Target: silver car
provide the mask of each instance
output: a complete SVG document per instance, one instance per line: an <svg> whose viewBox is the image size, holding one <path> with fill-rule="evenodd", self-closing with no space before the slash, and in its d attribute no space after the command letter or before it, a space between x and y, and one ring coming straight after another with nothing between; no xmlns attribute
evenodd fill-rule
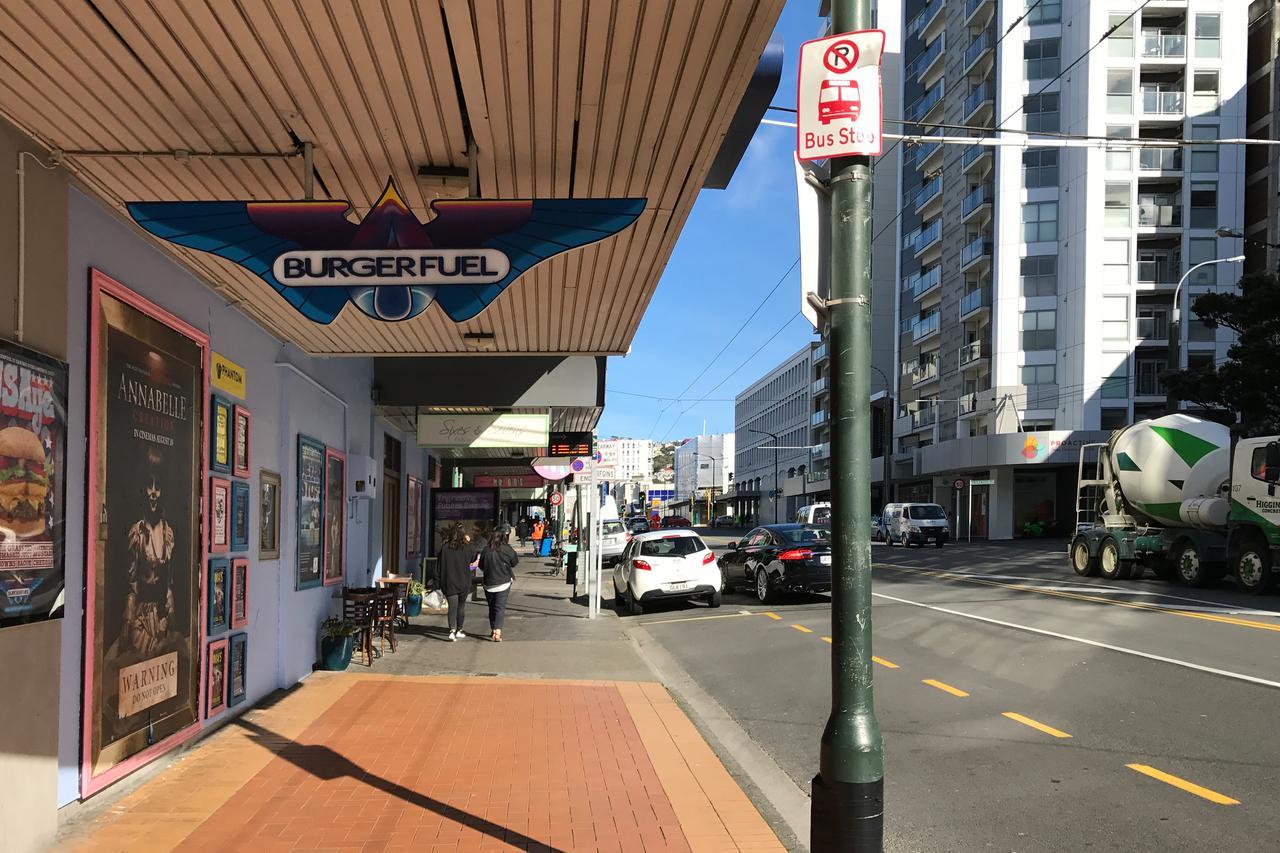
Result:
<svg viewBox="0 0 1280 853"><path fill-rule="evenodd" d="M601 551L603 560L606 565L616 562L621 556L632 536L621 520L603 520L602 525L602 532Z"/></svg>

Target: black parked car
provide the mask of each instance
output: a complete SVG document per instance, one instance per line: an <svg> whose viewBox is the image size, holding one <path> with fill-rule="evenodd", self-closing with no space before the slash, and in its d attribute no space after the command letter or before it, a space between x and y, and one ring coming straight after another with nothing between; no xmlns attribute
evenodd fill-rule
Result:
<svg viewBox="0 0 1280 853"><path fill-rule="evenodd" d="M739 542L730 543L729 550L719 561L724 579L724 590L729 591L735 587L753 588L758 599L763 603L770 603L782 593L795 592L829 592L832 584L831 564L832 556L829 528L794 523L769 525L755 528Z"/></svg>

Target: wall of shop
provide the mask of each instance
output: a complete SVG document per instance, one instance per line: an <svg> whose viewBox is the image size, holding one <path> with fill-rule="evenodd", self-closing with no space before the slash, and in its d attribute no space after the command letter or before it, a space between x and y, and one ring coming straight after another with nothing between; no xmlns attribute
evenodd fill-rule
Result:
<svg viewBox="0 0 1280 853"><path fill-rule="evenodd" d="M295 590L297 434L302 433L349 454L381 458L381 437L373 422L370 394L373 364L367 359L317 359L278 341L179 265L130 224L78 190L66 194L68 246L65 265L67 329L65 339L71 368L69 422L72 426L67 505L67 613L77 615L62 621L57 800L60 806L78 798L80 737L82 613L85 551L85 437L82 425L86 423L88 353L89 269L96 268L209 335L211 349L244 367L247 379L245 399L231 399L253 412L249 550L249 624L240 630L248 632L247 701L222 715L238 713L271 691L308 676L317 657L317 625L340 608L335 586ZM349 501L346 508L345 571L350 580L363 584L380 549L380 505L370 501ZM280 557L272 560L259 560L257 489L263 467L281 475Z"/></svg>

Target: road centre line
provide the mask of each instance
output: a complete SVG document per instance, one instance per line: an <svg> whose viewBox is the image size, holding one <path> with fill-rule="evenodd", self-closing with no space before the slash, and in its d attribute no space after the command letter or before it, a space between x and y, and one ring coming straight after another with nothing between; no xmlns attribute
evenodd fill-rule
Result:
<svg viewBox="0 0 1280 853"><path fill-rule="evenodd" d="M1012 629L1025 631L1063 640L1070 641L1191 669L1269 687L1280 689L1280 682L1240 673L1229 671L1120 646L1043 629L954 610L934 605L874 592L873 596L887 600Z"/></svg>
<svg viewBox="0 0 1280 853"><path fill-rule="evenodd" d="M770 612L765 612L762 614L776 621L781 621L782 617L776 613Z"/></svg>
<svg viewBox="0 0 1280 853"><path fill-rule="evenodd" d="M681 622L731 618L743 616L750 616L755 614L749 611L741 611L736 613L689 617L680 617L660 620L644 621L643 625L651 625Z"/></svg>
<svg viewBox="0 0 1280 853"><path fill-rule="evenodd" d="M1130 769L1147 776L1220 805L1238 805L1240 801L1215 791L1198 785L1189 781L1146 765L1133 763L1125 765Z"/></svg>
<svg viewBox="0 0 1280 853"><path fill-rule="evenodd" d="M806 627L798 624L792 623L790 627L804 633L813 633L812 629Z"/></svg>
<svg viewBox="0 0 1280 853"><path fill-rule="evenodd" d="M951 572L914 569L888 564L874 564L878 567L915 574L996 587L1037 593L1050 596L1173 615L1269 631L1280 632L1280 626L1212 614L1193 612L1138 602L1125 602L1090 596L1058 591L1053 591L1027 584L1012 584L981 580Z"/></svg>
<svg viewBox="0 0 1280 853"><path fill-rule="evenodd" d="M969 693L940 681L933 679L925 679L921 682L930 686L958 697L969 697Z"/></svg>
<svg viewBox="0 0 1280 853"><path fill-rule="evenodd" d="M1020 714L1013 712L1003 712L1002 716L1057 738L1070 738L1073 736L1063 731Z"/></svg>

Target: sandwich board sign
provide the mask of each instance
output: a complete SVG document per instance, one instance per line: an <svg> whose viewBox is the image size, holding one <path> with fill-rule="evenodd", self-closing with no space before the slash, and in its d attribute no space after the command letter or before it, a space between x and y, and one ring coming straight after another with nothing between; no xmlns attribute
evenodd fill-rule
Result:
<svg viewBox="0 0 1280 853"><path fill-rule="evenodd" d="M886 38L884 30L866 30L807 41L800 48L797 101L797 159L814 160L846 156L882 154L882 119L881 64Z"/></svg>

